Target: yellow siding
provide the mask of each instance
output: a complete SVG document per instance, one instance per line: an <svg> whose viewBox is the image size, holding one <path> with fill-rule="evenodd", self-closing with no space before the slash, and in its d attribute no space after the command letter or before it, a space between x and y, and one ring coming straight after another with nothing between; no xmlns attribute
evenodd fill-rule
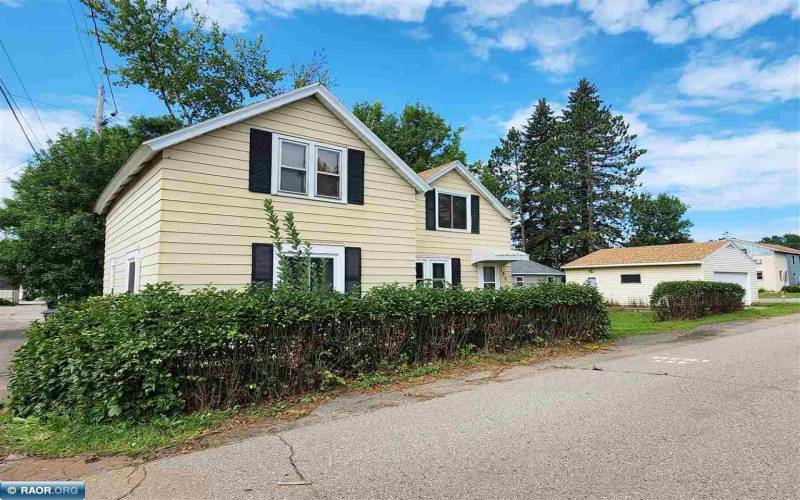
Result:
<svg viewBox="0 0 800 500"><path fill-rule="evenodd" d="M159 162L155 160L155 164L145 168L142 173L126 190L110 210L106 218L103 287L103 294L112 293L111 272L111 259L116 259L113 293L124 292L127 273L126 257L130 252L138 251L140 255L139 285L143 286L148 283L153 283L161 279L158 272L159 250L159 238L161 207L161 189L163 171Z"/></svg>
<svg viewBox="0 0 800 500"><path fill-rule="evenodd" d="M588 277L592 276L596 278L598 290L607 301L614 302L622 305L637 304L649 304L649 299L653 289L657 284L663 281L686 280L703 280L703 275L700 264L687 265L632 266L586 269L565 269L567 282L584 283ZM641 284L622 284L620 274L641 274Z"/></svg>
<svg viewBox="0 0 800 500"><path fill-rule="evenodd" d="M414 188L315 98L308 98L177 145L163 152L162 168L159 279L177 283L188 289L212 284L220 288L240 287L249 283L251 278L251 243L269 242L263 210L264 194L249 192L248 187L249 129L253 127L365 151L365 205L356 205L274 196L274 203L282 220L286 211L293 211L302 236L313 244L356 246L362 249L362 284L365 289L384 282L413 283L416 242L413 222L415 197Z"/></svg>
<svg viewBox="0 0 800 500"><path fill-rule="evenodd" d="M466 289L479 286L478 267L471 264L472 250L479 248L510 249L510 221L504 217L485 199L481 196L480 211L480 234L439 230L433 231L425 229L425 197L423 193L417 193L416 220L417 258L429 257L460 258L462 265L462 284ZM456 171L451 171L431 183L432 187L446 191L479 195L478 191L474 188ZM500 265L501 286L511 286L510 270L510 264Z"/></svg>

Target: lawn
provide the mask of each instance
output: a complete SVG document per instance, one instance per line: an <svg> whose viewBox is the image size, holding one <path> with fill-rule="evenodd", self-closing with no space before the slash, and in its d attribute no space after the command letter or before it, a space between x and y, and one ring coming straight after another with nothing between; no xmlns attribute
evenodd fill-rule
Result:
<svg viewBox="0 0 800 500"><path fill-rule="evenodd" d="M738 312L707 317L691 320L687 320L656 322L651 312L613 311L609 313L611 324L611 338L615 339L625 337L636 336L669 331L687 330L702 325L739 320L753 320L795 313L800 313L800 303L780 303L776 304L766 304L747 308Z"/></svg>
<svg viewBox="0 0 800 500"><path fill-rule="evenodd" d="M759 298L781 298L781 293L772 291L759 291ZM800 293L785 292L784 295L785 298L800 298Z"/></svg>

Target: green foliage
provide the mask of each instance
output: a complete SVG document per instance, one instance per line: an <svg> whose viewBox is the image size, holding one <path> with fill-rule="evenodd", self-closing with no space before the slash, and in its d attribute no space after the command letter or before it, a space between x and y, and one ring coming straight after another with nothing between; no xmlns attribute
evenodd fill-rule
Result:
<svg viewBox="0 0 800 500"><path fill-rule="evenodd" d="M12 301L4 298L0 298L0 306L15 306L16 304Z"/></svg>
<svg viewBox="0 0 800 500"><path fill-rule="evenodd" d="M662 193L655 197L648 193L642 193L631 198L629 217L629 229L631 236L624 246L642 246L692 242L689 231L692 226L692 222L684 218L689 207L676 197Z"/></svg>
<svg viewBox="0 0 800 500"><path fill-rule="evenodd" d="M164 0L81 0L84 4L92 6L100 20L100 37L103 42L113 48L123 61L122 65L112 70L118 77L121 86L140 85L152 92L162 101L170 115L189 125L239 108L252 98L275 96L282 91L281 83L287 74L279 69L273 70L268 67L268 50L261 35L252 40L226 35L216 22L211 22L188 3L183 7L171 7L174 3ZM289 75L295 87L317 82L331 83L323 53L316 53L309 64L291 67Z"/></svg>
<svg viewBox="0 0 800 500"><path fill-rule="evenodd" d="M0 242L0 273L51 303L98 294L102 288L101 282L104 236L104 219L92 212L93 204L113 175L141 142L176 129L181 123L170 117L133 117L128 127L118 126L106 127L99 136L92 130L83 128L61 133L45 152L32 159L19 178L12 181L13 195L0 210L0 228L9 238Z"/></svg>
<svg viewBox="0 0 800 500"><path fill-rule="evenodd" d="M800 250L800 234L788 233L781 236L775 235L767 237L762 238L760 242L765 243L776 244Z"/></svg>
<svg viewBox="0 0 800 500"><path fill-rule="evenodd" d="M677 319L688 319L697 318L708 315L732 312L742 309L745 290L738 284L714 282L710 281L670 281L659 283L653 290L650 298L651 306L656 320L661 321Z"/></svg>
<svg viewBox="0 0 800 500"><path fill-rule="evenodd" d="M172 416L191 410L226 407L280 397L339 383L344 378L404 364L418 365L456 357L470 344L489 351L506 351L515 347L556 340L593 341L606 335L609 320L600 295L594 288L573 284L544 284L529 288L465 291L459 287L444 289L390 285L371 289L363 295L315 292L295 287L254 287L243 291L202 289L183 295L173 284L148 285L141 293L99 297L63 305L45 321L32 324L27 333L27 341L15 354L10 386L12 411L21 417L63 414L93 421L143 420L156 416Z"/></svg>
<svg viewBox="0 0 800 500"><path fill-rule="evenodd" d="M800 293L800 286L796 285L787 285L782 288L782 291L788 293Z"/></svg>
<svg viewBox="0 0 800 500"><path fill-rule="evenodd" d="M529 193L526 189L525 165L524 161L525 145L522 135L517 129L512 127L507 133L505 138L500 138L500 144L492 150L486 169L488 176L492 179L492 183L495 187L493 194L521 220L523 220L522 208L526 204ZM518 237L521 248L526 248L526 226L520 223Z"/></svg>
<svg viewBox="0 0 800 500"><path fill-rule="evenodd" d="M380 101L371 103L365 102L356 103L353 107L353 113L414 170L418 172L452 161L459 160L466 165L466 155L461 146L461 136L463 128L454 129L438 114L429 107L419 103L405 105L400 115L387 112Z"/></svg>

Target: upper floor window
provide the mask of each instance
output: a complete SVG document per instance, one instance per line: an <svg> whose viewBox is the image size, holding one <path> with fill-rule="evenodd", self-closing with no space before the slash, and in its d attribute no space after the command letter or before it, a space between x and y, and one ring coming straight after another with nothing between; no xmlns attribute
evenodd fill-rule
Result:
<svg viewBox="0 0 800 500"><path fill-rule="evenodd" d="M437 229L449 229L466 231L469 218L469 210L468 195L455 193L437 192Z"/></svg>
<svg viewBox="0 0 800 500"><path fill-rule="evenodd" d="M276 164L273 170L277 178L275 183L278 187L278 192L286 195L345 202L345 191L342 187L346 177L346 149L331 145L318 143L308 140L276 135L274 139L278 154L274 155Z"/></svg>

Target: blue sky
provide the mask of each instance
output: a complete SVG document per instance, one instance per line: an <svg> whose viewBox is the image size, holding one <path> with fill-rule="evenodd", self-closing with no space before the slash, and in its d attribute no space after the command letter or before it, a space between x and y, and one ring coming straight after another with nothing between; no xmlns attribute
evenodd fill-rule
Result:
<svg viewBox="0 0 800 500"><path fill-rule="evenodd" d="M747 239L800 230L800 6L791 0L666 0L658 2L643 0L200 0L193 4L231 31L247 37L264 33L274 68L307 61L315 50L324 49L338 84L333 90L348 106L361 100L382 100L390 110L399 110L405 102L419 101L431 106L453 125L465 127L464 144L470 161L485 158L507 128L524 122L537 98L545 97L557 107L565 103L568 92L582 76L590 79L613 110L624 115L649 151L640 162L648 168L642 180L647 191L676 193L690 205L696 240L721 237L724 232ZM4 54L0 53L0 75L11 90L31 128L41 143L61 129L91 124L96 83L101 82L97 48L90 37L76 32L70 5L82 30L85 10L77 0L0 0L0 37L36 106L37 116ZM8 177L16 175L30 152L4 102L0 107L0 197L10 195ZM114 88L121 121L133 114L162 114L162 105L141 88Z"/></svg>

